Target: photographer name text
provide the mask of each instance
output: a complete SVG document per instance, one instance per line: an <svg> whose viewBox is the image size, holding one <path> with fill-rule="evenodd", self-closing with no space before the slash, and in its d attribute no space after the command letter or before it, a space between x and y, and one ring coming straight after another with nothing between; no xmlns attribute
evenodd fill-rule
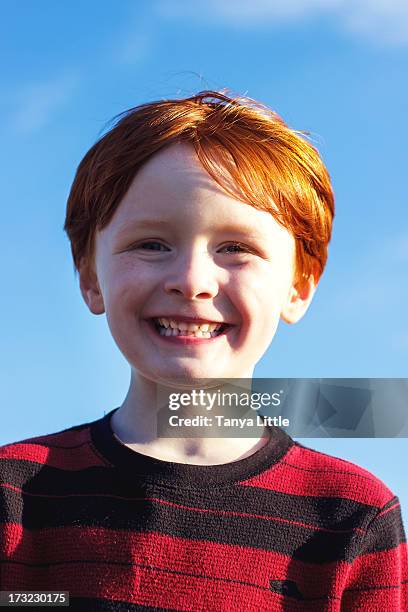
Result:
<svg viewBox="0 0 408 612"><path fill-rule="evenodd" d="M211 417L199 415L189 418L183 418L173 414L169 419L169 425L173 427L213 427L214 425L218 427L237 427L241 429L246 427L263 426L289 427L289 419L278 416L265 416L257 414L255 419L251 417L239 418L230 418L220 415L218 415Z"/></svg>

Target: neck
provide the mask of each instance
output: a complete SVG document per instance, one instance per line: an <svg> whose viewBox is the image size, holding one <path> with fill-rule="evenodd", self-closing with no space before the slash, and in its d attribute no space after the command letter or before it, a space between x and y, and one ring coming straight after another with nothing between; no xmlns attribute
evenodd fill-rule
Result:
<svg viewBox="0 0 408 612"><path fill-rule="evenodd" d="M133 450L164 461L203 465L213 465L226 463L242 459L252 454L267 443L269 436L268 429L258 426L255 437L225 437L221 428L212 427L210 433L202 428L193 428L194 436L187 437L184 433L177 433L178 437L164 437L165 435L175 436L174 428L169 427L169 417L181 418L192 418L198 414L209 417L219 414L229 417L234 416L232 411L216 403L224 392L231 392L231 386L223 381L215 385L216 381L205 381L204 385L197 381L195 385L172 386L159 384L143 377L139 372L132 370L131 381L126 398L111 420L111 427L118 440ZM175 399L182 392L187 397L195 397L195 405L184 405L175 410L170 410L169 405L176 405ZM251 376L239 378L239 390L250 392ZM202 400L207 400L210 395L211 399L206 407L201 405Z"/></svg>

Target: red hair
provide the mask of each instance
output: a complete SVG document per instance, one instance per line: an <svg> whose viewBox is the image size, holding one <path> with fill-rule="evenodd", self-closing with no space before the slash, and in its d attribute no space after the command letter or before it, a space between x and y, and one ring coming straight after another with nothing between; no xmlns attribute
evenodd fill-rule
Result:
<svg viewBox="0 0 408 612"><path fill-rule="evenodd" d="M191 97L151 102L128 110L116 117L114 126L93 145L79 165L69 194L64 228L70 240L74 266L78 271L82 262L93 263L95 232L106 227L142 164L163 147L175 142L186 142L192 144L202 165L216 182L230 195L247 203L257 209L267 211L294 235L296 246L296 281L313 274L317 283L325 267L334 214L334 199L329 175L317 151L304 137L304 133L290 129L278 115L263 105L245 97L230 97L223 92L203 91Z"/></svg>

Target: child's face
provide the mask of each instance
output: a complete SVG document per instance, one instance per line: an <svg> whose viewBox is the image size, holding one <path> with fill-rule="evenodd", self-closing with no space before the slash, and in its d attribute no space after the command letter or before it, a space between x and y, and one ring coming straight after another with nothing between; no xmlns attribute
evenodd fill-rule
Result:
<svg viewBox="0 0 408 612"><path fill-rule="evenodd" d="M113 338L130 365L146 378L164 384L188 382L201 378L251 378L254 367L266 350L275 334L280 317L294 323L305 311L313 293L312 286L301 295L293 287L295 244L293 236L275 221L269 212L260 211L227 195L201 166L191 145L177 144L168 147L151 158L140 170L107 227L96 234L95 267L97 278L81 270L81 290L90 310L96 314L105 312ZM177 336L162 336L155 323L160 318L173 319L180 323L187 318L198 318L204 322L228 324L224 332L210 337L198 338L183 331Z"/></svg>

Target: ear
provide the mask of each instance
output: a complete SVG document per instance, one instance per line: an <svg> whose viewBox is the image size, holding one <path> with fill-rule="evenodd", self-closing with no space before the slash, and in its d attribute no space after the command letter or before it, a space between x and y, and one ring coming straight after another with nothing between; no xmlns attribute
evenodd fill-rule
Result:
<svg viewBox="0 0 408 612"><path fill-rule="evenodd" d="M299 321L305 314L313 298L317 285L316 275L312 274L308 277L305 277L296 283L292 285L286 303L281 312L281 319L287 323L293 324Z"/></svg>
<svg viewBox="0 0 408 612"><path fill-rule="evenodd" d="M90 310L94 314L103 314L105 310L102 293L98 281L96 273L94 270L94 266L82 259L79 267L80 287L81 293L85 302Z"/></svg>

